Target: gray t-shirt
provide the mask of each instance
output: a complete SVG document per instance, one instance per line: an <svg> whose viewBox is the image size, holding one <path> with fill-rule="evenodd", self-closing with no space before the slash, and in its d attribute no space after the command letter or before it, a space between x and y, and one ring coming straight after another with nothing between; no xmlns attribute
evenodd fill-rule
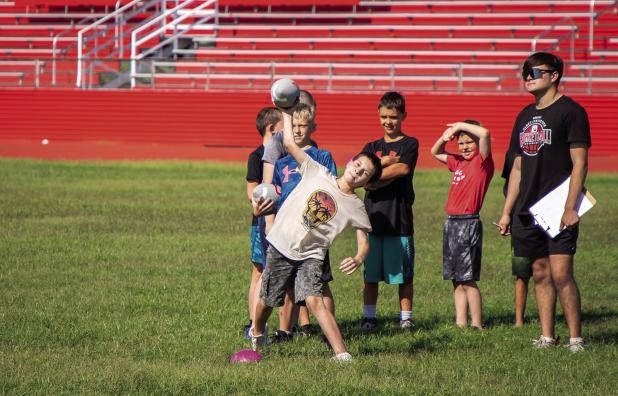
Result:
<svg viewBox="0 0 618 396"><path fill-rule="evenodd" d="M275 221L267 237L268 242L284 256L293 260L304 260L310 258L323 259L327 251L335 239L345 228L350 227L371 231L371 227L364 203L356 194L346 194L339 189L335 176L331 175L329 170L312 159L308 156L299 168L302 179L278 211Z"/></svg>
<svg viewBox="0 0 618 396"><path fill-rule="evenodd" d="M265 162L275 165L277 160L283 157L287 154L283 141L283 131L277 131L271 138L264 146L264 153L262 159Z"/></svg>

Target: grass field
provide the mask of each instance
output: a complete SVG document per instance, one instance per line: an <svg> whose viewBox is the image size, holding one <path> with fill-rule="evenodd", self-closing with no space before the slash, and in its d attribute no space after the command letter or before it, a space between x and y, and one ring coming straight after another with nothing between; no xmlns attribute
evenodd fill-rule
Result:
<svg viewBox="0 0 618 396"><path fill-rule="evenodd" d="M599 203L583 220L575 268L583 303L583 334L590 346L586 352L574 355L562 348L544 351L533 350L530 341L539 335L534 296L530 293L527 325L520 329L512 329L513 292L508 239L500 238L489 223L500 214L502 180L495 176L481 214L485 222L484 259L480 285L485 305L485 332L455 328L450 284L441 280L442 209L450 179L446 171L418 171L415 177L417 200L414 206L417 250L414 313L417 325L412 333L400 330L394 321L398 313L396 287L380 288L378 332L365 337L356 325L362 311L362 271L349 276L336 272L332 286L337 304L337 316L354 362L342 365L331 362L327 348L315 337L273 347L261 364L233 366L226 362L231 352L248 347L240 333L246 321L246 291L250 273L248 236L249 208L245 195L243 165L176 162L100 163L46 162L0 159L0 394L375 394L582 394L603 395L618 394L618 246L615 231L618 227L617 174L590 174L587 185ZM336 241L330 257L336 263L356 249L352 232ZM558 335L568 337L564 321L559 310Z"/></svg>

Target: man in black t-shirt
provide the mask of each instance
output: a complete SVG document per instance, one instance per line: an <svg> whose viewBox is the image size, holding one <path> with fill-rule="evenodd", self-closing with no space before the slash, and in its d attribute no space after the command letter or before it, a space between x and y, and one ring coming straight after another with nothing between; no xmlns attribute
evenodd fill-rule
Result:
<svg viewBox="0 0 618 396"><path fill-rule="evenodd" d="M400 313L400 328L412 328L412 313L414 258L414 251L412 205L415 197L412 182L418 155L418 140L403 133L401 129L406 116L404 97L396 92L387 92L382 97L378 106L380 121L384 131L384 137L365 145L362 151L367 151L375 154L379 157L384 168L381 178L369 188L364 200L373 230L369 235L370 252L365 261L364 269L364 305L361 326L362 330L367 332L372 330L377 326L376 309L378 294L378 284L381 280L388 284L397 284L399 289Z"/></svg>
<svg viewBox="0 0 618 396"><path fill-rule="evenodd" d="M523 64L522 75L526 90L535 97L535 103L525 107L518 115L513 128L509 148L515 155L504 206L499 225L501 235L509 235L512 231L512 240L515 256L533 258L532 269L542 334L533 344L538 348L548 348L557 344L554 328L556 294L559 297L569 329L570 339L566 347L573 352L585 350L585 344L581 336L581 305L579 291L573 275L573 259L576 249L579 219L576 208L577 196L582 192L587 170L588 150L591 144L589 123L587 113L581 105L558 91L558 85L563 73L563 61L553 54L539 52L530 56ZM529 207L570 177L569 190L561 221L562 233L551 239L544 231L534 223L529 211Z"/></svg>

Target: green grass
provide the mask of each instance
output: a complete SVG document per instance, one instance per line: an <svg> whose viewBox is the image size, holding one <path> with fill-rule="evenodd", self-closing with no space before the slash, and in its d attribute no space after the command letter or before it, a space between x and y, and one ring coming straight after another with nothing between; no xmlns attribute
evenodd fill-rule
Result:
<svg viewBox="0 0 618 396"><path fill-rule="evenodd" d="M494 177L482 214L485 221L484 259L480 286L484 299L486 332L456 329L450 283L441 280L441 249L443 210L449 179L447 171L418 171L415 177L417 200L414 206L417 249L414 308L417 326L413 333L401 331L393 321L398 314L396 287L381 287L378 314L380 319L377 333L364 337L356 325L362 311L362 271L349 276L337 272L332 286L337 304L337 316L349 349L356 358L351 364L339 365L329 361L330 353L318 339L299 339L290 344L273 347L263 362L256 365L231 365L226 362L231 352L248 347L240 332L246 321L246 294L250 273L248 233L249 207L245 197L243 165L178 162L96 163L49 162L1 159L0 168L0 394L373 394L379 392L390 394L615 394L618 387L618 248L616 236L618 205L615 199L618 174L590 174L587 185L599 203L583 220L575 269L583 300L583 333L591 348L575 356L562 349L535 352L529 342L540 334L533 293L529 295L528 324L522 329L512 329L513 281L510 271L509 239L500 238L489 223L497 219L502 204L501 179ZM353 233L345 233L335 244L331 255L334 264L355 250ZM568 337L564 321L559 309L557 334Z"/></svg>

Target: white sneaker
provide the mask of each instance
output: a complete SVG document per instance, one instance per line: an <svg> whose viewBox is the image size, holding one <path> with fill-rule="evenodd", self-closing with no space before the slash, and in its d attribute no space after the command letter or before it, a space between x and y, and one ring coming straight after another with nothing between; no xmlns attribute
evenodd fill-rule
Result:
<svg viewBox="0 0 618 396"><path fill-rule="evenodd" d="M532 340L532 344L534 348L539 349L549 349L556 346L557 344L557 340L552 338L541 335L539 339L536 340Z"/></svg>
<svg viewBox="0 0 618 396"><path fill-rule="evenodd" d="M252 327L249 331L249 335L251 338L251 349L255 351L260 353L264 353L267 351L268 347L268 336L266 331L262 334L256 337L253 333L253 329Z"/></svg>
<svg viewBox="0 0 618 396"><path fill-rule="evenodd" d="M413 324L412 319L406 319L404 320L400 320L399 324L401 329L409 329L413 328L414 325Z"/></svg>
<svg viewBox="0 0 618 396"><path fill-rule="evenodd" d="M586 350L586 345L583 339L584 338L570 338L569 343L569 344L563 346L566 348L571 352L574 353L582 352Z"/></svg>
<svg viewBox="0 0 618 396"><path fill-rule="evenodd" d="M353 359L351 354L347 352L341 352L343 353L339 353L332 357L331 360L339 362L348 362L352 360Z"/></svg>

